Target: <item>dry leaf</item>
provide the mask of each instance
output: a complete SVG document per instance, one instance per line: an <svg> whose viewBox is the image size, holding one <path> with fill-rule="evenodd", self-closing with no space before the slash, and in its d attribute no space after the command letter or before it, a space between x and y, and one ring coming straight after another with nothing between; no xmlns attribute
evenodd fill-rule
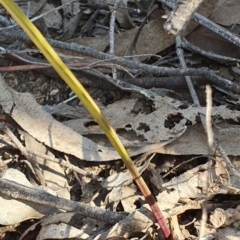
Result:
<svg viewBox="0 0 240 240"><path fill-rule="evenodd" d="M208 192L208 189L211 184L211 182L209 183L210 179L208 178L210 169L208 168L212 165L209 163L205 163L207 164L200 165L192 169L187 171L181 175L177 177L175 177L168 182L163 184L163 188L164 187L168 189L175 189L176 194L178 194L180 198L187 199L191 198L192 199L197 198L202 196Z"/></svg>
<svg viewBox="0 0 240 240"><path fill-rule="evenodd" d="M146 231L153 223L155 220L152 214L151 210L150 210L146 207L142 207L142 208L129 214L124 220L114 225L110 230L106 232L101 234L94 239L97 240L105 240L107 237L122 236L127 238L130 234Z"/></svg>
<svg viewBox="0 0 240 240"><path fill-rule="evenodd" d="M132 28L136 27L136 25L133 21L129 14L126 3L126 1L121 0L119 4L118 8L116 12L116 18L118 22L119 23L121 28L128 30L132 29Z"/></svg>
<svg viewBox="0 0 240 240"><path fill-rule="evenodd" d="M94 142L82 136L68 127L57 121L48 113L46 113L40 105L38 105L32 95L27 93L19 93L9 88L1 78L0 80L0 103L3 109L6 113L11 115L14 120L28 133L37 140L54 149L65 153L73 155L81 159L91 161L107 161L116 159L120 159L118 153L111 147L106 147L102 145L94 143ZM180 124L176 124L175 128L170 131L166 130L161 124L161 122L157 123L146 116L140 114L138 117L140 122L133 123L133 129L137 130L137 135L140 135L144 133L144 137L151 142L158 142L150 146L148 142L136 146L130 152L133 156L162 146L172 141L184 132L186 128ZM141 117L147 121L147 124L152 123L155 132L149 131L145 133L141 125ZM132 119L124 123L120 119L122 118L121 111L119 111L119 115L117 115L113 118L120 122L129 131L127 123L132 123ZM167 108L168 104L161 100L163 104L164 110L168 112ZM163 135L164 140L168 140L164 143L158 143L160 138ZM118 113L114 109L114 112L109 111L114 117L114 113ZM130 106L129 111L134 106ZM159 132L161 128L163 132ZM155 117L154 112L152 117ZM158 130L156 131L155 125Z"/></svg>
<svg viewBox="0 0 240 240"><path fill-rule="evenodd" d="M176 108L169 104L165 101L166 97L162 98L160 97L157 99L156 110L151 113L147 114L143 112L136 113L135 106L139 101L136 99L127 99L116 102L103 109L103 112L112 125L122 137L126 136L128 141L124 143L126 147L134 147L143 146L150 143L155 143L167 141L171 140L176 138L178 133L184 131L185 127L180 123L176 124L174 128L170 130L164 126L165 122L168 118L169 115L173 115L177 114ZM98 134L102 133L99 126L93 121L89 119L80 119L76 120L70 120L63 123L80 133L85 135L88 134ZM130 137L126 134L132 134ZM181 102L178 102L180 107ZM126 146L128 142L129 146ZM126 135L123 135L124 132ZM177 105L175 102L175 106Z"/></svg>
<svg viewBox="0 0 240 240"><path fill-rule="evenodd" d="M206 135L203 131L202 125L198 124L193 126L189 126L183 136L177 139L173 142L163 147L159 147L158 150L159 153L175 155L198 155L202 154L207 155L209 154L209 150L208 146L206 142ZM220 128L226 129L234 127L236 134L232 132L227 135L223 135L216 130L214 134L217 140L218 138L219 143L224 149L227 155L239 156L240 152L239 145L240 137L237 133L239 132L238 127L233 125L223 123L216 125Z"/></svg>
<svg viewBox="0 0 240 240"><path fill-rule="evenodd" d="M235 58L239 58L240 54L239 55L238 47L215 33L204 27L200 26L190 34L187 36L187 40L196 46L207 52L212 52L219 55L231 57ZM231 31L235 29L236 28L232 29L228 29Z"/></svg>
<svg viewBox="0 0 240 240"><path fill-rule="evenodd" d="M44 216L45 215L50 215L60 210L44 205L36 204L31 202L25 201L24 200L18 201L14 199L10 199L0 193L0 224L3 225L9 225L17 223L19 223L28 219L32 219L33 218L38 219ZM15 182L20 183L25 186L38 189L40 190L44 189L46 192L46 190L51 194L56 195L56 193L46 187L34 187L27 179L23 173L15 169L9 169L6 170L2 177L4 179L10 180Z"/></svg>
<svg viewBox="0 0 240 240"><path fill-rule="evenodd" d="M239 13L240 11L240 4L239 0L219 0L218 3L213 11L213 12L210 17L210 19L216 23L217 23L224 26L230 26L239 23L240 19Z"/></svg>
<svg viewBox="0 0 240 240"><path fill-rule="evenodd" d="M42 227L38 235L38 239L44 239L47 237L53 239L57 236L60 237L57 239L61 239L63 235L64 236L68 238L74 238L74 236L79 236L81 240L82 239L91 239L91 235L95 230L96 232L96 224L99 228L103 228L102 227L105 223L102 222L91 218L84 218L81 214L73 212L64 212L60 213L56 213L52 215L44 217L39 221L27 229L25 231L21 236L19 240L25 239L29 233L31 231L35 230L37 226L41 226ZM68 232L66 228L69 228L73 231L69 232ZM62 232L60 231L64 231L64 232L61 236L57 235L61 233ZM54 233L55 230L59 232L55 234L54 236ZM66 234L70 234L67 237ZM44 232L47 231L46 233Z"/></svg>
<svg viewBox="0 0 240 240"><path fill-rule="evenodd" d="M122 186L130 184L133 180L131 173L127 170L124 172L115 173L111 175L102 181L101 186L109 190L112 188L117 187L117 188ZM149 164L151 159L150 159L146 161L145 162L142 166L138 167L137 168L139 173L142 174L146 168L147 168Z"/></svg>
<svg viewBox="0 0 240 240"><path fill-rule="evenodd" d="M186 154L208 154L208 146L206 143L206 137L201 126L196 123L200 113L201 114L205 115L206 109L205 107L189 107L185 109L178 109L183 103L174 100L168 97L158 97L155 103L155 111L149 113L141 112L137 113L136 105L138 104L138 100L134 99L127 99L116 102L110 105L106 108L102 109L105 115L120 136L125 146L127 146L129 152L133 155L139 151L146 152L154 149L158 149L157 152L175 155ZM228 154L236 156L240 153L237 143L234 139L238 138L239 134L237 134L238 130L237 126L225 124L216 124L220 131L216 128L215 135ZM95 140L98 139L104 141L106 140L99 138L102 133L99 126L89 118L83 118L63 122L68 126L80 133L86 135L90 138L92 134ZM212 118L227 120L239 121L239 111L229 109L225 106L221 106L217 107L213 107ZM174 127L170 129L166 126L166 122L170 120L176 116L191 121L191 124L197 126L189 126L185 133L180 137L186 128L184 121L183 122L175 123ZM223 135L224 129L228 132ZM178 139L171 143L168 141ZM153 147L156 142L158 146ZM142 105L141 108L145 109ZM152 143L153 145L148 145Z"/></svg>
<svg viewBox="0 0 240 240"><path fill-rule="evenodd" d="M37 156L31 156L36 158L35 159L35 160L40 166L41 171L44 178L48 187L54 191L58 193L58 196L66 199L70 199L70 188L67 181L63 170L59 164L51 161L46 160ZM38 142L32 137L28 134L24 132L26 149L29 150L38 152L52 156L55 156L49 152L43 144Z"/></svg>
<svg viewBox="0 0 240 240"><path fill-rule="evenodd" d="M135 51L133 53L138 55L143 54L148 54L138 59L142 60L147 58L151 54L155 54L172 45L175 41L175 37L169 34L164 30L163 25L165 21L162 17L149 22L148 24L144 25L136 45ZM115 54L118 56L123 56L128 48L129 48L137 32L138 28L134 28L125 32L122 32L114 35L115 41ZM91 47L99 51L104 51L109 44L109 35L104 37L90 38L78 38L69 40L69 42L73 42L82 45L86 46ZM200 6L198 12L207 17L212 11L215 5L217 0L215 0L210 2L206 1ZM186 29L183 34L184 36L188 34L195 28L196 28L197 24L191 23ZM162 16L164 15L163 11L159 11L158 15ZM96 60L90 59L91 62ZM83 60L86 61L86 59Z"/></svg>
<svg viewBox="0 0 240 240"><path fill-rule="evenodd" d="M231 227L227 227L225 228L219 229L218 228L217 233L213 234L214 238L214 239L221 240L239 240L240 232L238 229Z"/></svg>
<svg viewBox="0 0 240 240"><path fill-rule="evenodd" d="M39 0L37 1L33 1L32 0L31 5L29 9L30 11L29 10L29 15L27 16L32 17L34 15L46 4L47 0ZM28 5L25 1L25 4L21 5L20 6L22 10L23 10L26 15L28 11Z"/></svg>
<svg viewBox="0 0 240 240"><path fill-rule="evenodd" d="M119 158L119 157L115 150L102 146L100 146L88 139L83 137L69 128L57 121L49 114L45 112L41 106L37 104L37 103L31 94L25 93L18 93L7 86L1 78L0 81L0 103L3 109L6 113L11 115L14 120L27 132L33 137L37 140L54 149L69 154L73 155L79 158L91 161L95 161L110 160Z"/></svg>
<svg viewBox="0 0 240 240"><path fill-rule="evenodd" d="M104 206L113 210L114 211L116 211L116 209L120 201L121 201L123 208L125 212L133 212L137 207L135 203L137 202L135 201L139 201L143 202L144 200L143 196L142 196L138 193L137 189L132 186L119 186L121 187L116 187L112 189L112 190L106 197L106 199L104 203Z"/></svg>
<svg viewBox="0 0 240 240"><path fill-rule="evenodd" d="M58 224L52 224L44 226L41 229L36 240L53 239L70 239L75 238L83 240L86 239L91 240L90 236L88 234L84 233L84 230L80 230L72 226L65 223L62 223Z"/></svg>
<svg viewBox="0 0 240 240"><path fill-rule="evenodd" d="M53 10L55 9L55 6L47 3L43 8L42 11L44 13L52 10L51 14L44 15L43 17L45 24L48 28L50 28L58 30L61 28L62 24L62 18L61 14L57 11L52 11Z"/></svg>

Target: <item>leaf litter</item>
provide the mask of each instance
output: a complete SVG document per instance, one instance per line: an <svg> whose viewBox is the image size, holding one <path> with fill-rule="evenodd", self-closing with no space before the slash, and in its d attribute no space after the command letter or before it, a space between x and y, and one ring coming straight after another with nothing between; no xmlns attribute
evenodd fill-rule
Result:
<svg viewBox="0 0 240 240"><path fill-rule="evenodd" d="M121 212L129 214L123 219L107 225L103 220L88 217L77 212L64 212L60 206L52 207L28 200L18 200L19 195L17 191L8 196L0 192L1 225L19 224L28 219L39 219L35 224L31 223L28 229L21 230L23 240L33 229L36 233L36 239L112 239L116 238L127 239L140 239L144 236L148 239L161 239L156 229L155 222L149 208L134 183L132 178L119 161L119 156L109 144L101 129L86 111L80 106L64 104L40 106L32 94L17 92L10 87L0 78L0 103L3 112L15 121L15 134L40 167L46 186L39 186L35 168L29 160L14 152L17 147L5 135L1 135L2 160L0 167L1 178L9 180L40 192L44 191L67 200L73 199L77 202L78 197L72 194L78 190L79 200L93 207L110 210L110 214ZM156 197L165 217L169 218L174 227L173 233L181 239L197 239L201 223L201 208L205 203L210 214L204 230L204 235L222 239L239 239L239 201L235 200L239 195L239 179L228 169L224 160L210 151L206 139L206 135L199 123L199 116L205 116L206 107L196 107L183 97L177 99L170 96L169 92L164 96L156 96L154 100L149 101L138 95L128 96L101 106L102 111L115 129ZM109 37L104 26L108 21L109 6L114 5L114 1L106 1L108 8L96 9L97 1L76 2L69 6L67 1L62 1L63 14L59 11L55 11L58 17L50 14L44 15L44 28L52 37L58 35L58 39L89 46L106 53L109 46ZM215 92L220 91L216 96L212 113L213 128L215 137L233 163L236 170L240 171L238 162L239 150L239 126L238 96L229 97L229 93L225 93L215 88ZM116 17L118 29L114 36L116 56L123 56L129 48L148 9L150 3L139 2L139 16L126 9L133 9L134 1L121 1ZM175 42L175 37L166 33L163 27L165 20L161 18L163 10L156 10L142 30L133 53L153 55L163 51ZM209 18L222 25L237 27L238 16L233 6L237 9L238 5L237 0L232 0L228 3L219 0L215 10L213 8L217 1L210 1L202 5L206 17L213 11ZM70 161L92 175L78 175L71 169L48 160L56 157ZM30 16L34 15L41 9L43 14L47 7L52 12L57 5L53 0L49 6L49 1L33 1ZM192 38L202 41L198 34L199 28L193 31L196 26L188 25L183 35L191 32ZM78 26L74 25L79 21L84 23L86 15L102 17L87 21L80 26L84 29L78 37L76 33ZM54 89L54 94L48 94L55 101L61 91ZM197 60L192 61L192 65L204 62L202 58L196 56ZM95 63L97 60L84 57L81 61ZM148 58L149 56L133 57L137 62ZM224 54L222 42L218 42L219 52ZM90 31L87 24L95 24L94 30ZM231 75L224 64L220 69ZM226 10L230 12L231 18L226 18ZM41 225L40 231L36 229L36 225ZM175 97L181 92L177 88ZM96 180L94 175L102 177ZM23 165L29 169L24 171ZM10 151L6 146L12 146ZM219 204L214 208L212 204ZM104 73L110 73L104 69ZM212 46L207 43L206 47Z"/></svg>

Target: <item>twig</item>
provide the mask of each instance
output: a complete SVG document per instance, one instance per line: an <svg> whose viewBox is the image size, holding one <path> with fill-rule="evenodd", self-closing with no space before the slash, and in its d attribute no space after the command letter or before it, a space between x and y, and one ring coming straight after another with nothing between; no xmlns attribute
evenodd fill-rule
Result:
<svg viewBox="0 0 240 240"><path fill-rule="evenodd" d="M115 40L114 36L115 30L115 25L116 13L118 6L120 2L120 0L115 0L115 3L113 8L112 8L110 21L109 36L110 49L109 51L110 55L115 55L114 46L115 48L115 43L114 39ZM116 79L117 77L117 71L115 66L112 66L112 75L113 79Z"/></svg>
<svg viewBox="0 0 240 240"><path fill-rule="evenodd" d="M42 152L28 150L28 152L29 154L37 156L43 158L43 159L51 161L59 164L63 167L69 168L69 169L78 173L83 176L85 176L94 180L101 181L102 181L102 178L94 175L79 168L80 167L75 166L69 162L68 162L61 158L60 159L41 153Z"/></svg>
<svg viewBox="0 0 240 240"><path fill-rule="evenodd" d="M226 29L218 25L200 14L195 12L192 17L192 19L196 22L212 31L226 39L235 45L239 47L240 47L240 38L232 33ZM172 8L172 9L176 7L176 5L174 2L167 0L158 0L170 8Z"/></svg>
<svg viewBox="0 0 240 240"><path fill-rule="evenodd" d="M240 62L240 59L233 58L225 56L224 56L210 52L207 52L201 49L187 41L184 37L181 42L181 47L183 48L191 51L204 56L208 58L216 61L229 63Z"/></svg>
<svg viewBox="0 0 240 240"><path fill-rule="evenodd" d="M42 14L31 19L29 20L32 22L34 22L43 17L55 11L57 11L61 9L67 5L68 5L78 0L71 0L57 7L55 7L55 8L45 12L46 13L42 13ZM12 24L14 25L4 25L7 27L1 28L0 27L0 31L4 31L8 29L11 29L18 26L17 24ZM5 23L8 24L6 23L10 23L6 21ZM23 1L27 1L28 2L27 0L23 0ZM16 0L15 1L16 3Z"/></svg>
<svg viewBox="0 0 240 240"><path fill-rule="evenodd" d="M98 71L94 70L85 70L86 72L91 74L93 76L100 77L105 80L109 82L115 86L121 89L122 90L126 91L135 92L144 96L149 99L153 100L156 95L153 91L144 89L140 87L136 86L118 79L114 79Z"/></svg>
<svg viewBox="0 0 240 240"><path fill-rule="evenodd" d="M214 150L214 137L212 127L211 121L212 122L211 116L212 112L212 90L210 86L208 84L206 87L206 116L205 121L206 119L206 126L205 124L206 129L204 130L208 133L207 134L209 149L209 156ZM199 238L202 238L204 235L205 230L207 221L207 206L208 194L208 190L205 194L204 200L202 206L202 213L200 230L199 234ZM207 174L208 181L206 181L206 184L205 189L209 189L210 175L210 174L208 171ZM208 161L209 167L210 170L210 161Z"/></svg>
<svg viewBox="0 0 240 240"><path fill-rule="evenodd" d="M131 78L120 78L119 80L144 88L148 89L151 88L156 88L175 89L173 90L185 88L187 87L184 77L179 77L175 76L177 77L151 77ZM201 77L192 77L195 84L199 86L205 85L210 82L208 80Z"/></svg>
<svg viewBox="0 0 240 240"><path fill-rule="evenodd" d="M118 212L106 211L99 207L92 207L84 203L77 202L69 200L50 194L46 191L24 186L22 184L7 180L0 178L0 192L5 195L11 198L16 199L23 200L37 204L44 205L48 207L52 207L63 210L68 211L80 212L84 216L89 217L103 221L112 224L114 224L124 219L128 215L122 212Z"/></svg>
<svg viewBox="0 0 240 240"><path fill-rule="evenodd" d="M174 167L160 178L165 178L166 177L171 173L173 172L181 166L186 164L197 159L205 157L209 157L207 156L203 156L205 155L201 156L194 157L181 163Z"/></svg>
<svg viewBox="0 0 240 240"><path fill-rule="evenodd" d="M127 49L124 55L129 54L131 55L135 46L137 42L141 32L148 19L157 8L156 4L155 6L152 7L150 11L149 11L147 15L142 22L139 28L138 28L133 40L132 41L130 46L129 49Z"/></svg>
<svg viewBox="0 0 240 240"><path fill-rule="evenodd" d="M34 64L26 65L28 64L23 65L0 67L0 72L8 72L25 71L36 70L52 68L50 69L54 68L49 64L44 65L40 63L41 64ZM77 71L80 70L82 70L90 68L88 63L66 63L66 64L69 68L69 69ZM109 69L112 66L110 66L106 64L98 64L100 65L95 65L92 67L99 68ZM116 66L115 64L116 69L128 72L129 76L130 75L132 74L125 68L120 67L122 66Z"/></svg>
<svg viewBox="0 0 240 240"><path fill-rule="evenodd" d="M9 145L20 150L25 156L27 155L31 160L33 159L34 161L35 157L36 156L37 156L46 160L60 164L63 167L69 168L69 169L74 171L78 173L83 176L85 176L94 180L98 181L102 181L102 178L94 175L83 170L78 167L75 166L61 158L59 159L49 155L47 155L37 151L27 150L15 136L8 127L4 127L3 129L8 136L9 136L12 141L13 142L8 141L7 139L3 139L3 141L4 141Z"/></svg>
<svg viewBox="0 0 240 240"><path fill-rule="evenodd" d="M87 1L86 3L82 3L81 5L82 7L86 7L94 9L103 10L109 11L109 9L114 5L110 4L113 2L106 3L105 1Z"/></svg>
<svg viewBox="0 0 240 240"><path fill-rule="evenodd" d="M205 198L202 204L202 216L201 220L200 237L202 237L205 229L205 227L207 220L207 210L206 203L208 199L208 192L206 192ZM181 67L185 69L186 65L183 53L183 49L179 47L181 44L181 39L178 35L176 38L176 47L177 55L178 55ZM190 93L193 99L194 103L196 107L201 107L201 106L194 88L190 77L188 76L185 77L185 78L189 88ZM200 115L200 119L204 129L206 131L211 127L207 121L205 124L205 120L203 116L204 115ZM210 113L209 112L210 104L213 104L209 102L211 100L209 99L210 97L208 93L208 110L207 115L212 114ZM208 189L209 181L206 181L206 189ZM213 145L213 136L210 141L211 145ZM208 136L211 137L210 135L211 131L209 131ZM208 174L208 179L209 177L209 172ZM210 161L207 162L210 164ZM208 129L207 127L208 125Z"/></svg>
<svg viewBox="0 0 240 240"><path fill-rule="evenodd" d="M206 89L206 129L208 140L208 144L211 149L213 148L214 144L214 136L212 128L212 121L211 117L212 113L212 90L209 84L208 86L207 84Z"/></svg>
<svg viewBox="0 0 240 240"><path fill-rule="evenodd" d="M235 168L229 159L227 155L221 146L217 141L218 140L214 139L214 145L220 155L225 161L228 168L234 175L238 177L239 181L240 179L240 174ZM179 36L176 38L177 54L179 55L181 64L184 68L185 65L186 67L185 61L183 57L183 50L179 47L181 44L181 39ZM194 88L191 82L191 78L189 82L191 89L190 87L190 92L193 98L195 106L201 107L200 106L199 100L194 97L198 97L197 96L194 92L196 91L191 92ZM200 115L200 119L206 133L206 127L205 120L203 116L204 115ZM182 62L184 62L183 65L182 64Z"/></svg>
<svg viewBox="0 0 240 240"><path fill-rule="evenodd" d="M16 146L21 152L29 161L32 165L34 170L35 170L36 175L40 183L40 184L45 186L46 184L45 180L41 172L40 168L38 164L35 160L35 159L31 157L27 151L23 146L22 144L16 137L12 132L6 125L4 128L5 135L6 133Z"/></svg>
<svg viewBox="0 0 240 240"><path fill-rule="evenodd" d="M196 69L191 68L181 69L164 67L160 67L149 65L126 59L119 57L114 57L108 54L100 52L89 47L84 46L73 43L65 43L51 39L47 39L52 46L59 49L63 49L68 50L73 52L77 52L87 56L100 59L134 69L138 69L145 72L160 76L200 76L204 77L208 79L213 83L224 88L228 89L228 90L238 94L240 93L240 86L211 72L208 68L204 68ZM16 31L0 31L0 35L11 38L18 39L25 42L30 43L30 41L24 33Z"/></svg>
<svg viewBox="0 0 240 240"><path fill-rule="evenodd" d="M204 0L185 0L183 1L178 1L177 7L175 8L174 9L171 13L164 25L164 28L171 33L175 35L178 35L185 27L188 23L191 17L196 10L203 1Z"/></svg>
<svg viewBox="0 0 240 240"><path fill-rule="evenodd" d="M197 96L195 89L193 85L190 77L189 76L185 76L185 79L187 84L192 98L195 106L200 106L200 103ZM181 68L186 69L186 67L187 67L184 59L183 52L182 48L179 47L181 42L181 39L178 35L176 38L176 51L180 62Z"/></svg>
<svg viewBox="0 0 240 240"><path fill-rule="evenodd" d="M217 140L215 140L214 143L215 146L222 158L226 163L226 164L228 168L232 174L238 177L238 180L240 180L240 173L239 173L231 162L226 153L223 149L221 145L219 144Z"/></svg>
<svg viewBox="0 0 240 240"><path fill-rule="evenodd" d="M235 35L226 29L220 26L203 16L197 13L196 12L193 16L193 20L203 26L207 28L212 31L221 36L230 42L239 47L240 47L240 38L236 35Z"/></svg>

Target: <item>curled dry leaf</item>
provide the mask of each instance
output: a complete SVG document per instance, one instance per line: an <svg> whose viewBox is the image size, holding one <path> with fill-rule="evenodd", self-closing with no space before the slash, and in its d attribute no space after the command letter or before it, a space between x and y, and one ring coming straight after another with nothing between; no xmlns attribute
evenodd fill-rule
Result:
<svg viewBox="0 0 240 240"><path fill-rule="evenodd" d="M210 222L215 226L213 227L218 228L222 226L228 226L232 225L237 229L239 229L240 225L240 204L236 209L230 208L224 210L220 208L216 208L210 217Z"/></svg>
<svg viewBox="0 0 240 240"><path fill-rule="evenodd" d="M216 208L212 214L210 216L210 221L215 228L218 228L224 225L226 220L226 216L224 210L220 208Z"/></svg>

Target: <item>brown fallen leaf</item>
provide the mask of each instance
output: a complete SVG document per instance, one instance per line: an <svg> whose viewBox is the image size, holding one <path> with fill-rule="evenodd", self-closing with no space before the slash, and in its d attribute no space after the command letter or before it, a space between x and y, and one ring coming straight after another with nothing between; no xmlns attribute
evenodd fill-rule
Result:
<svg viewBox="0 0 240 240"><path fill-rule="evenodd" d="M139 55L147 54L147 56L143 56L138 59L143 60L150 56L148 54L155 54L172 45L175 41L175 36L169 34L164 30L163 25L166 20L161 18L164 15L164 11L158 11L158 18L150 22L144 26L142 30L136 45L135 51L132 53ZM114 35L115 41L115 56L123 56L128 48L129 48L138 30L137 27L127 31L119 33ZM104 51L109 44L109 36L102 37L96 37L92 38L88 37L82 38L77 38L69 40L69 42L73 42L82 45L86 46L91 47L99 51ZM204 16L209 16L216 4L217 0L210 1L206 1L199 7L198 12ZM191 22L188 26L183 33L184 36L190 33L196 28L197 24ZM90 62L95 62L95 59L89 59ZM86 61L86 58L83 60Z"/></svg>
<svg viewBox="0 0 240 240"><path fill-rule="evenodd" d="M238 47L234 45L225 39L213 32L205 28L205 27L200 26L187 36L187 40L197 47L202 49L207 52L213 52L213 53L234 58L239 58L240 54L238 50ZM236 28L232 29L227 29L231 31L235 29Z"/></svg>
<svg viewBox="0 0 240 240"><path fill-rule="evenodd" d="M224 26L230 26L239 23L239 15L240 7L239 0L219 0L215 8L209 18L216 23L217 23Z"/></svg>

